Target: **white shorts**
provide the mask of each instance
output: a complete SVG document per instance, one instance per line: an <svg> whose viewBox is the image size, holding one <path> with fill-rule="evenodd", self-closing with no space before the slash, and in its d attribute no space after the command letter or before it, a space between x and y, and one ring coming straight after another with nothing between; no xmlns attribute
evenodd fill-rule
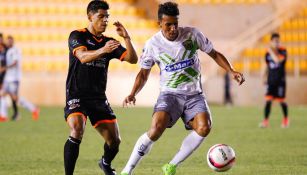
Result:
<svg viewBox="0 0 307 175"><path fill-rule="evenodd" d="M154 108L154 112L163 111L167 112L170 116L170 120L167 127L171 128L177 121L180 117L183 121L186 129L190 130L191 128L188 124L188 122L192 120L198 113L206 112L210 113L210 110L206 100L203 94L187 95L170 93L166 92L161 92L156 103ZM212 120L210 117L210 122L211 124Z"/></svg>
<svg viewBox="0 0 307 175"><path fill-rule="evenodd" d="M3 85L3 89L4 93L12 94L14 95L18 95L19 83L19 81L7 82L4 81Z"/></svg>

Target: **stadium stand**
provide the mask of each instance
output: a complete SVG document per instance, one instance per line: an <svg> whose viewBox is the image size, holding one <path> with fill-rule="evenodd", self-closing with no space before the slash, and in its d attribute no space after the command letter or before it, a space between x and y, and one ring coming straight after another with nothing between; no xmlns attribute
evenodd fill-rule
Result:
<svg viewBox="0 0 307 175"><path fill-rule="evenodd" d="M43 1L35 0L16 0L12 1L4 0L0 0L0 13L1 17L0 24L0 30L5 34L9 34L14 36L18 45L22 50L24 59L23 64L23 70L35 72L45 71L50 72L67 71L68 58L67 39L70 31L87 26L86 15L85 8L88 2L87 0L47 0ZM114 31L112 24L115 20L122 21L131 34L132 38L139 53L145 42L156 30L157 26L156 20L146 19L146 14L144 9L131 5L135 0L109 0L111 8L110 13L111 15L107 35L113 36L118 40L117 35ZM123 65L116 63L111 65L110 70L132 70L138 67ZM42 65L37 66L38 62Z"/></svg>
<svg viewBox="0 0 307 175"><path fill-rule="evenodd" d="M275 30L281 34L281 40L282 44L287 48L288 54L288 61L286 66L288 74L291 75L295 74L298 75L306 75L307 71L306 63L307 61L307 8L302 9L296 16L282 23L282 25ZM247 48L241 53L240 59L236 60L235 65L236 68L251 74L255 74L259 75L264 64L264 56L266 49L269 44L270 40L270 33L269 33L262 37L260 41L256 43L254 47Z"/></svg>

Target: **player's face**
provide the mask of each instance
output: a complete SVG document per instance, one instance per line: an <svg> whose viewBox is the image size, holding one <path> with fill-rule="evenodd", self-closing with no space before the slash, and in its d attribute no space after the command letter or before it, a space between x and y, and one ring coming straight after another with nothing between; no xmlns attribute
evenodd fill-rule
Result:
<svg viewBox="0 0 307 175"><path fill-rule="evenodd" d="M108 19L109 15L107 10L99 9L97 12L97 13L92 14L91 12L89 15L89 19L92 24L93 27L97 33L101 33L105 31L108 23Z"/></svg>
<svg viewBox="0 0 307 175"><path fill-rule="evenodd" d="M159 21L159 24L162 32L165 38L171 41L173 41L177 38L178 34L178 18L179 17L175 16L162 15L162 17Z"/></svg>
<svg viewBox="0 0 307 175"><path fill-rule="evenodd" d="M8 47L12 47L14 44L14 39L10 37L8 37L7 40L7 45Z"/></svg>
<svg viewBox="0 0 307 175"><path fill-rule="evenodd" d="M274 48L278 48L280 44L280 39L277 37L273 37L275 38L272 38L271 42L271 46Z"/></svg>
<svg viewBox="0 0 307 175"><path fill-rule="evenodd" d="M0 43L0 53L4 52L5 49L3 44Z"/></svg>

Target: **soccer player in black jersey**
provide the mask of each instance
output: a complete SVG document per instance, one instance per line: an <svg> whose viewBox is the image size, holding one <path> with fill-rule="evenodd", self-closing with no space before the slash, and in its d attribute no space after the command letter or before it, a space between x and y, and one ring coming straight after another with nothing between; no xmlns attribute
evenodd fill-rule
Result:
<svg viewBox="0 0 307 175"><path fill-rule="evenodd" d="M87 13L89 21L88 27L80 30L72 31L69 37L69 70L66 83L66 105L64 110L65 114L65 118L70 128L70 135L64 146L64 155L65 175L73 175L75 165L79 152L79 146L81 142L84 131L87 117L94 127L101 135L105 139L104 152L101 159L98 163L100 167L106 175L112 175L116 174L115 170L111 168L111 162L115 157L119 150L120 138L116 117L109 104L105 93L107 80L108 67L110 60L114 58L134 64L137 62L137 56L131 42L130 37L124 26L119 22L114 23L118 35L124 39L126 48L123 47L119 42L112 38L105 36L101 33L105 32L108 22L109 12L108 14L109 7L108 2L96 0L89 3L87 9Z"/></svg>
<svg viewBox="0 0 307 175"><path fill-rule="evenodd" d="M260 123L260 127L268 127L269 123L269 117L271 109L271 105L273 100L280 102L282 109L284 117L282 121L281 128L285 128L289 126L288 111L288 107L285 101L286 85L286 74L285 67L287 59L287 53L286 49L280 46L280 35L277 33L273 33L271 36L271 45L268 49L267 54L266 52L265 58L267 66L265 77L267 88L266 96L265 113L264 120Z"/></svg>

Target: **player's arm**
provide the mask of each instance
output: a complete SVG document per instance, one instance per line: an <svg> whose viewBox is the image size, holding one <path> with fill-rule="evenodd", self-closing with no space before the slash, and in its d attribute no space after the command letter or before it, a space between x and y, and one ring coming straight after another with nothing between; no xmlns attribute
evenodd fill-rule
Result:
<svg viewBox="0 0 307 175"><path fill-rule="evenodd" d="M239 84L240 86L245 80L245 79L242 73L235 71L232 66L229 62L225 57L224 55L214 49L212 49L208 54L210 57L214 59L217 64L228 72L230 72L233 76L233 77Z"/></svg>
<svg viewBox="0 0 307 175"><path fill-rule="evenodd" d="M103 55L109 53L110 53L117 48L120 44L118 41L114 40L109 40L111 41L106 42L105 46L99 49L95 50L87 50L87 48L85 47L80 47L74 51L74 55L79 59L81 63L87 63L95 60L99 58Z"/></svg>
<svg viewBox="0 0 307 175"><path fill-rule="evenodd" d="M127 50L127 54L124 56L123 61L126 61L132 64L133 64L137 63L138 59L136 52L132 44L131 39L129 35L129 34L125 28L121 23L117 21L113 24L116 26L116 30L119 36L122 36L120 37L124 38L125 44Z"/></svg>
<svg viewBox="0 0 307 175"><path fill-rule="evenodd" d="M16 59L12 64L4 66L0 68L0 72L3 72L7 70L8 69L12 68L16 66L18 62Z"/></svg>
<svg viewBox="0 0 307 175"><path fill-rule="evenodd" d="M136 100L135 96L139 93L146 83L148 79L151 69L144 69L142 67L138 74L135 80L133 88L129 96L126 97L123 102L123 107L127 106L129 104L133 103L134 106L136 101Z"/></svg>
<svg viewBox="0 0 307 175"><path fill-rule="evenodd" d="M275 63L279 63L283 61L285 58L285 56L283 56L279 57L279 56L275 50L270 47L268 48L268 52L272 58Z"/></svg>

